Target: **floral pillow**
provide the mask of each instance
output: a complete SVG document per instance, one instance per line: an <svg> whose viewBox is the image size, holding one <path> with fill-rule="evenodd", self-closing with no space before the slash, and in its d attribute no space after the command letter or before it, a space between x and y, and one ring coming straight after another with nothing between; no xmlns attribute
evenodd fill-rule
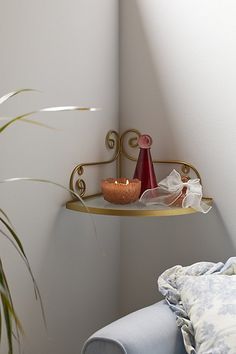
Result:
<svg viewBox="0 0 236 354"><path fill-rule="evenodd" d="M176 266L164 272L158 279L159 289L172 309L176 313L177 319L177 323L181 328L186 351L191 354L236 354L236 257L229 259L226 264L218 263L200 262L188 267Z"/></svg>

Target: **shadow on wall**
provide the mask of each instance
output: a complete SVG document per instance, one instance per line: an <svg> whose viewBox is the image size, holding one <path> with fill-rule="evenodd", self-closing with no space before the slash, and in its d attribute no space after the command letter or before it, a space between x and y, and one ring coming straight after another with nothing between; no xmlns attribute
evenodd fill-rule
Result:
<svg viewBox="0 0 236 354"><path fill-rule="evenodd" d="M235 248L224 224L217 210L213 209L206 215L198 213L190 215L169 217L149 218L136 218L135 222L129 218L123 218L121 232L121 247L122 251L121 262L121 313L124 314L162 299L157 289L157 278L163 271L175 265L179 264L184 266L201 261L223 262L228 258L235 255Z"/></svg>
<svg viewBox="0 0 236 354"><path fill-rule="evenodd" d="M39 283L44 302L48 325L48 338L44 333L40 336L40 329L33 330L37 334L37 338L31 338L33 348L28 348L28 352L40 353L75 354L79 353L85 340L96 330L116 319L118 314L119 255L120 240L119 235L119 219L93 217L97 232L96 235L90 215L69 211L63 208L58 214L53 228L39 276ZM32 327L40 325L34 322L36 314L31 314ZM35 311L35 302L32 306L32 311ZM39 341L38 346L35 341Z"/></svg>
<svg viewBox="0 0 236 354"><path fill-rule="evenodd" d="M152 153L158 159L174 158L177 153L177 146L173 132L169 124L168 111L163 99L160 85L155 68L154 59L150 52L145 32L143 28L139 10L136 0L126 1L128 0L120 0L120 85L120 128L122 132L133 127L141 131L139 132L150 134L153 139Z"/></svg>
<svg viewBox="0 0 236 354"><path fill-rule="evenodd" d="M204 102L201 92L201 87L198 87L199 101L189 99L194 97L194 90L188 93L188 84L183 92L181 88L181 73L184 74L185 82L191 82L191 77L186 76L184 69L185 64L181 63L182 71L176 73L175 82L171 85L170 71L176 72L175 59L169 56L167 64L164 55L175 52L168 49L168 34L157 24L152 34L154 38L158 35L161 28L166 54L161 50L161 46L156 48L158 53L155 57L151 54L143 21L140 14L141 2L133 0L129 1L123 0L121 4L121 69L121 128L124 129L130 125L151 134L158 143L153 145L152 154L156 158L173 158L190 160L199 170L202 175L203 179L207 179L207 194L211 195L210 190L216 190L217 204L221 206L222 215L225 215L227 206L229 217L223 219L233 221L233 208L225 197L225 190L218 185L224 186L222 174L216 181L215 166L218 162L216 153L219 142L215 131L211 129L211 141L205 140L200 126L198 131L194 129L187 118L192 117L199 121L199 116L204 117L206 126L208 117L214 117L215 110L211 106L204 116L199 103ZM229 257L235 255L235 244L232 237L234 233L229 228L229 222L225 225L220 213L215 206L208 215L197 214L175 217L149 218L121 218L121 314L125 314L149 304L158 301L161 297L157 290L156 282L158 277L164 270L177 264L187 265L200 261L224 261ZM155 3L156 11L162 2L150 1L142 5L148 6ZM129 165L125 167L128 175L133 175ZM161 87L167 80L170 86ZM173 123L178 126L178 130L174 131ZM161 81L158 76L157 66L161 75ZM166 6L166 16L168 16L168 6ZM234 199L232 192L228 198ZM199 79L196 72L194 79ZM195 85L192 81L190 88ZM187 132L192 132L186 136ZM200 145L200 149L195 148Z"/></svg>

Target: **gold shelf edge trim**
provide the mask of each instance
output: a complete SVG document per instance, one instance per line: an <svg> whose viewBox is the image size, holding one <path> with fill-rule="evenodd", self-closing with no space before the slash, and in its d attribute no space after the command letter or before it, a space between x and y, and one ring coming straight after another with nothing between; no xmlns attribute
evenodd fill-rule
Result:
<svg viewBox="0 0 236 354"><path fill-rule="evenodd" d="M87 206L87 210L79 201L74 200L66 203L66 208L75 211L81 212L101 215L122 216L173 216L190 214L197 213L197 211L191 208L175 208L175 207L161 210L151 209L147 210L143 209L138 210L116 209L117 208L93 207ZM212 205L213 199L208 197L201 198L210 205Z"/></svg>

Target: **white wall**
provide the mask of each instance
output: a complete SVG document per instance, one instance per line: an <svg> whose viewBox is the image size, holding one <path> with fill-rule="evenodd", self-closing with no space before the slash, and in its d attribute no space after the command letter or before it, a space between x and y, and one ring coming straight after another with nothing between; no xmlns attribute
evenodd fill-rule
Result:
<svg viewBox="0 0 236 354"><path fill-rule="evenodd" d="M118 0L78 0L62 1L11 0L2 2L0 12L0 39L1 45L0 68L0 94L22 87L38 88L44 93L28 93L14 99L1 106L1 116L18 114L33 109L50 105L86 105L102 107L102 111L94 113L62 113L38 116L35 118L59 129L54 131L22 123L16 124L0 136L0 155L1 177L26 176L46 178L68 185L70 173L76 164L83 161L100 160L106 155L104 147L104 137L108 129L118 127ZM48 334L46 334L40 315L39 304L34 301L32 285L25 269L17 254L7 242L1 239L1 255L8 273L17 310L24 326L27 336L24 342L25 353L52 354L79 353L83 340L97 328L117 317L118 307L119 259L119 220L115 218L94 218L97 231L97 238L89 216L66 210L63 205L70 197L67 193L51 186L24 183L15 185L1 185L1 207L9 213L22 239L43 297L48 323Z"/></svg>
<svg viewBox="0 0 236 354"><path fill-rule="evenodd" d="M235 190L228 187L234 185L235 113L234 87L235 79L235 24L236 6L233 0L225 2L215 1L120 0L120 94L121 130L134 127L153 136L154 142L152 153L156 158L179 158L194 163L202 175L205 192L216 200L214 210L206 216L196 214L191 216L143 219L123 218L121 224L121 312L125 313L159 299L155 280L164 269L178 263L187 264L200 260L224 260L235 253L235 231L234 210ZM66 185L72 169L78 162L104 158L103 136L109 128L118 128L118 0L88 0L43 2L24 0L19 2L12 0L1 5L0 22L1 56L0 61L1 94L18 87L33 87L42 90L45 94L24 94L1 107L2 115L19 113L46 105L78 104L104 107L100 113L67 113L37 117L44 122L57 127L57 132L21 123L17 124L1 135L0 150L1 177L22 176L34 176L56 180ZM1 207L8 211L20 234L43 296L48 320L48 337L45 333L40 316L39 305L34 301L30 279L12 247L1 239L1 255L7 269L17 308L27 334L24 344L26 353L78 353L85 338L92 332L117 316L119 297L119 226L119 219L108 217L94 217L97 230L96 237L89 216L65 210L62 205L69 197L67 193L50 186L18 184L1 186ZM128 171L132 173L134 165Z"/></svg>
<svg viewBox="0 0 236 354"><path fill-rule="evenodd" d="M121 226L121 264L122 268L121 277L122 292L121 308L124 313L155 301L159 298L156 287L156 279L163 270L178 263L187 264L201 260L224 261L227 257L235 255L236 242L235 199L234 176L236 172L235 156L236 140L235 105L236 51L235 43L236 39L236 5L234 0L225 2L212 0L196 1L181 0L177 1L157 0L121 0L120 18L121 40L121 129L135 127L144 132L150 133L155 141L151 154L159 159L169 158L186 160L194 164L202 175L205 193L214 198L214 209L207 215L196 215L172 218L140 219L131 224L127 218L123 220Z"/></svg>

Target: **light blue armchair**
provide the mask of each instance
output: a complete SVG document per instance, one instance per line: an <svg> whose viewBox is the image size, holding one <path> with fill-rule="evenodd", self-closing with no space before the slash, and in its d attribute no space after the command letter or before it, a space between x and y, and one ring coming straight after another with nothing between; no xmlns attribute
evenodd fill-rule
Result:
<svg viewBox="0 0 236 354"><path fill-rule="evenodd" d="M86 342L83 347L82 354L186 354L180 330L176 325L175 315L169 308L165 301L161 301L157 303L132 313L114 322L93 334Z"/></svg>

